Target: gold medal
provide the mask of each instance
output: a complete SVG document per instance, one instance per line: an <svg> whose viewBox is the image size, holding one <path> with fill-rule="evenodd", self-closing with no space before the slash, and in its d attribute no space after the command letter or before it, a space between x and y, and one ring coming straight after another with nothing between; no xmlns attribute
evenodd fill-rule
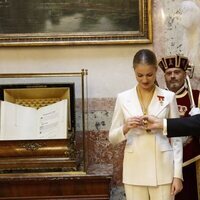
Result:
<svg viewBox="0 0 200 200"><path fill-rule="evenodd" d="M143 121L143 125L145 128L146 132L148 132L148 133L152 131L149 129L148 128L148 122L145 118Z"/></svg>

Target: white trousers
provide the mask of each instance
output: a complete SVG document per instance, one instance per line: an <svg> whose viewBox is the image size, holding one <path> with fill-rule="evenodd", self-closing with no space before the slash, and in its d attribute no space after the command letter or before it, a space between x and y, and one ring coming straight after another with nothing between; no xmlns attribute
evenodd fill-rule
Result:
<svg viewBox="0 0 200 200"><path fill-rule="evenodd" d="M127 200L174 200L174 196L173 196L170 194L171 190L171 184L162 185L154 187L152 186L141 186L129 185L125 184L124 187L125 187L126 199Z"/></svg>

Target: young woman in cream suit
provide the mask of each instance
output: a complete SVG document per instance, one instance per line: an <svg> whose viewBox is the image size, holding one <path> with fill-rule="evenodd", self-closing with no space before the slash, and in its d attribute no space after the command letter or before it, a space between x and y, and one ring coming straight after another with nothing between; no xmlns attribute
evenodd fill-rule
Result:
<svg viewBox="0 0 200 200"><path fill-rule="evenodd" d="M151 51L147 49L139 50L134 57L133 66L138 84L133 88L119 94L117 98L111 126L109 134L109 139L112 144L117 144L125 140L126 140L126 144L124 153L123 170L123 181L125 188L126 196L127 200L173 200L176 193L180 192L182 189L182 142L181 138L173 138L169 140L167 137L159 133L159 129L156 134L149 134L150 130L145 130L141 128L141 120L140 116L147 115L154 115L160 118L173 118L179 116L176 103L175 94L160 88L155 85L157 66L157 62L155 54ZM144 126L147 121L143 121Z"/></svg>

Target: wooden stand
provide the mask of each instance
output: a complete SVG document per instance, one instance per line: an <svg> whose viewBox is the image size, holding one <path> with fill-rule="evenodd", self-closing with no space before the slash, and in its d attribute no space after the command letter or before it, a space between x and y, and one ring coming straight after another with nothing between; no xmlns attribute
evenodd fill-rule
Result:
<svg viewBox="0 0 200 200"><path fill-rule="evenodd" d="M0 200L20 200L24 199L29 200L52 200L63 199L76 200L80 199L85 200L109 200L110 194L110 190L111 176L107 175L91 175L87 174L83 175L79 175L63 173L57 173L43 173L11 174L4 174L0 175Z"/></svg>

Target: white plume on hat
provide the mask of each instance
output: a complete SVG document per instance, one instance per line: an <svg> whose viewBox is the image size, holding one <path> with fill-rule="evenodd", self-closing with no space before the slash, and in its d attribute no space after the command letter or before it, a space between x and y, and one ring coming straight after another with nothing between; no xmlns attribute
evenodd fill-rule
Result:
<svg viewBox="0 0 200 200"><path fill-rule="evenodd" d="M200 72L200 28L199 24L200 20L200 8L199 6L200 4L195 1L183 1L181 4L181 12L180 23L183 27L183 54L189 58L191 64L195 66L195 69L199 69Z"/></svg>

